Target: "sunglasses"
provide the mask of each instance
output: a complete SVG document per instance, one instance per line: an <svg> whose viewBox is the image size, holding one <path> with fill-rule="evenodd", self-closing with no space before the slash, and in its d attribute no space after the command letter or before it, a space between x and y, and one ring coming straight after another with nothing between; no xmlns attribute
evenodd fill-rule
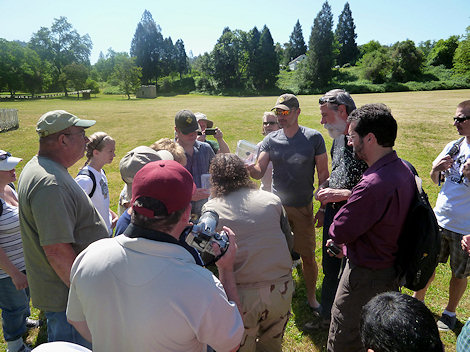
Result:
<svg viewBox="0 0 470 352"><path fill-rule="evenodd" d="M319 104L322 105L326 103L338 104L336 97L321 97L319 100Z"/></svg>
<svg viewBox="0 0 470 352"><path fill-rule="evenodd" d="M470 120L470 116L464 116L462 117L453 117L453 119L455 122L462 123L466 121L466 120Z"/></svg>
<svg viewBox="0 0 470 352"><path fill-rule="evenodd" d="M278 109L280 110L276 110L275 113L278 116L282 115L283 116L287 116L290 112L290 110L284 110Z"/></svg>
<svg viewBox="0 0 470 352"><path fill-rule="evenodd" d="M0 155L0 160L6 160L7 158L12 156L10 152L2 152Z"/></svg>
<svg viewBox="0 0 470 352"><path fill-rule="evenodd" d="M267 122L263 122L264 127L265 126L271 125L275 125L278 123L275 121L265 121Z"/></svg>

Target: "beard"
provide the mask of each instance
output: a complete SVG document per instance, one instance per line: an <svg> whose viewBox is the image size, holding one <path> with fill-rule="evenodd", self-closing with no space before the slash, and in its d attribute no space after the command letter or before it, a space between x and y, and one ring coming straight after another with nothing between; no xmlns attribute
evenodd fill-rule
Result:
<svg viewBox="0 0 470 352"><path fill-rule="evenodd" d="M340 120L333 124L324 124L324 128L326 128L331 138L335 139L340 136L343 135L347 125L346 121Z"/></svg>

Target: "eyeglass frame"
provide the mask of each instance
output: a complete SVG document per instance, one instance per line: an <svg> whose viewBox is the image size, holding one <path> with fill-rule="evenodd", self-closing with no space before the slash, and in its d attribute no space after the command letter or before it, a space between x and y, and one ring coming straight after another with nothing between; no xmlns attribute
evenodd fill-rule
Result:
<svg viewBox="0 0 470 352"><path fill-rule="evenodd" d="M470 120L470 116L464 116L460 117L456 116L454 117L453 118L454 122L463 123L468 120Z"/></svg>
<svg viewBox="0 0 470 352"><path fill-rule="evenodd" d="M278 122L276 121L263 121L263 126L274 125L278 124Z"/></svg>
<svg viewBox="0 0 470 352"><path fill-rule="evenodd" d="M321 105L325 105L323 104L329 103L337 105L340 105L336 97L323 97L319 98L319 104Z"/></svg>
<svg viewBox="0 0 470 352"><path fill-rule="evenodd" d="M292 110L288 110L276 109L274 112L276 116L287 116L291 111Z"/></svg>

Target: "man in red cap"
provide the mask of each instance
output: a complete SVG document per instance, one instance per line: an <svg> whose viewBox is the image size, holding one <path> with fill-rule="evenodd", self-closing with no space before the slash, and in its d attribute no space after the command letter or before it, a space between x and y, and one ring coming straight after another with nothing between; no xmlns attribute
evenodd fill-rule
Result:
<svg viewBox="0 0 470 352"><path fill-rule="evenodd" d="M191 174L176 161L162 160L149 163L136 173L132 187L132 203L133 210L131 223L122 236L99 241L87 248L73 264L67 314L70 323L87 339L93 343L93 351L201 351L206 344L218 351L237 351L244 329L237 305L239 305L233 271L236 248L233 232L228 228L223 228L229 234L230 244L228 250L217 262L221 282L209 271L197 265L192 256L178 241L180 235L188 224L191 208L190 203L195 186Z"/></svg>

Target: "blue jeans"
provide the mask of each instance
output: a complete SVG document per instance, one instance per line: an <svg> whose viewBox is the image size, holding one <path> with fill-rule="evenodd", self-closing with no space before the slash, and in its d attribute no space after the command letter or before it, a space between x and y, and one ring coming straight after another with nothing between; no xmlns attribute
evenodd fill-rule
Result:
<svg viewBox="0 0 470 352"><path fill-rule="evenodd" d="M3 331L5 341L13 341L19 338L27 331L26 322L26 318L30 315L29 302L30 297L29 294L29 289L17 290L10 277L0 279L0 309L2 309Z"/></svg>
<svg viewBox="0 0 470 352"><path fill-rule="evenodd" d="M84 339L80 334L72 325L67 322L66 311L60 312L45 312L47 320L47 324L48 342L61 341L69 342L77 344L85 347L89 349L93 349L91 343Z"/></svg>

